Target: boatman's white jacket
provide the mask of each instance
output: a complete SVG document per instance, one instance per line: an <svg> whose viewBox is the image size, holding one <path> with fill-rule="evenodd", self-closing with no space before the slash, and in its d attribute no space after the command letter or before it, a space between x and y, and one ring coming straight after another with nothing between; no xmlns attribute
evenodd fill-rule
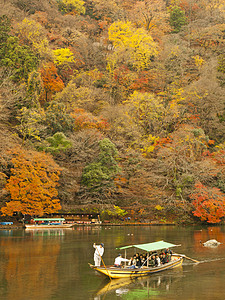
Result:
<svg viewBox="0 0 225 300"><path fill-rule="evenodd" d="M94 245L92 246L96 249L94 255L100 256L98 255L102 256L104 252L104 248L102 247L99 246L101 245Z"/></svg>

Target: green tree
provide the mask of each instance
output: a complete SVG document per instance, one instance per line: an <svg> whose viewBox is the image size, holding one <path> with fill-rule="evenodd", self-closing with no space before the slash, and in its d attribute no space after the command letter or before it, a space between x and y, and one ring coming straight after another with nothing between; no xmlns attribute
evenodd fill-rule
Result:
<svg viewBox="0 0 225 300"><path fill-rule="evenodd" d="M29 46L21 46L19 43L19 39L16 37L11 36L1 45L0 58L0 66L3 66L10 69L13 73L12 78L15 81L27 80L28 78L29 73L36 69L37 68L38 60L37 58L32 51Z"/></svg>
<svg viewBox="0 0 225 300"><path fill-rule="evenodd" d="M1 58L2 47L7 40L8 39L11 26L11 23L9 19L6 15L4 15L0 17L0 46L1 44L0 51L0 56Z"/></svg>
<svg viewBox="0 0 225 300"><path fill-rule="evenodd" d="M174 30L173 29L173 33L177 33L180 32L181 28L187 23L187 19L186 18L185 13L179 6L175 5L176 6L171 6L169 9L170 16L169 21L171 26Z"/></svg>
<svg viewBox="0 0 225 300"><path fill-rule="evenodd" d="M46 120L47 132L49 135L54 134L58 132L62 132L65 133L69 131L72 131L74 127L74 120L70 114L68 114L66 107L63 103L60 103L56 101L51 101L46 110Z"/></svg>
<svg viewBox="0 0 225 300"><path fill-rule="evenodd" d="M119 173L120 172L120 168L116 160L117 158L118 152L115 146L109 139L105 138L99 142L99 146L100 150L99 154L96 160L92 163L86 166L83 170L82 179L81 183L83 188L82 191L83 196L87 195L92 198L94 198L97 203L100 199L102 202L104 198L106 202L107 197L111 197L114 192L115 192L116 188L114 180Z"/></svg>
<svg viewBox="0 0 225 300"><path fill-rule="evenodd" d="M22 46L19 44L19 40L17 37L10 35L11 26L11 22L7 16L4 15L0 17L0 66L5 67L13 73L12 78L14 81L27 80L29 73L37 68L38 60L37 58L28 45Z"/></svg>
<svg viewBox="0 0 225 300"><path fill-rule="evenodd" d="M44 151L49 152L52 154L56 154L69 148L73 145L72 144L62 132L56 132L52 137L48 137L45 142L40 148L42 150L46 150Z"/></svg>

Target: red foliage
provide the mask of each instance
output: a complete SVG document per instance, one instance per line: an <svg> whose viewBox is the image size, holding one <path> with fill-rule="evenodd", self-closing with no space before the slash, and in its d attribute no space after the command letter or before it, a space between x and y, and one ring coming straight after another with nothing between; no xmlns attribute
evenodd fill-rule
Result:
<svg viewBox="0 0 225 300"><path fill-rule="evenodd" d="M159 70L153 70L149 71L143 71L139 73L138 78L136 78L130 86L130 89L133 90L137 90L141 92L153 92L157 93L162 92L163 88L162 89L163 85L164 79L162 74L160 74Z"/></svg>
<svg viewBox="0 0 225 300"><path fill-rule="evenodd" d="M195 184L195 192L190 195L190 199L194 200L193 201L192 203L195 208L196 209L192 212L194 216L199 217L202 221L206 221L209 223L218 223L222 220L220 219L225 216L225 194L221 192L218 188L213 188L204 186L201 182Z"/></svg>
<svg viewBox="0 0 225 300"><path fill-rule="evenodd" d="M221 166L225 166L225 151L223 150L218 150L220 151L211 154L211 155L213 159L217 164Z"/></svg>

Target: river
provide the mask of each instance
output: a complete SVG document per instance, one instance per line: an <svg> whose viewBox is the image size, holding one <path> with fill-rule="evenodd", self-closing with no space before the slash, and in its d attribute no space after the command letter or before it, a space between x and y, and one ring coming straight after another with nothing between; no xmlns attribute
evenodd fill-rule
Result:
<svg viewBox="0 0 225 300"><path fill-rule="evenodd" d="M101 300L114 299L121 300L152 299L217 300L225 299L225 226L204 227L151 226L78 226L72 229L35 231L19 230L0 230L0 300L68 300L72 299L76 300L85 299ZM185 260L182 267L167 271L141 279L121 281L115 280L111 281L89 268L88 262L93 263L94 248L92 246L94 242L105 244L105 252L103 257L106 264L112 264L116 255L119 253L116 247L132 244L152 242L162 240L176 244L182 244L175 251L185 254L189 257L199 260L200 264L195 264L189 260ZM223 243L215 248L206 248L200 243L210 239L215 239Z"/></svg>

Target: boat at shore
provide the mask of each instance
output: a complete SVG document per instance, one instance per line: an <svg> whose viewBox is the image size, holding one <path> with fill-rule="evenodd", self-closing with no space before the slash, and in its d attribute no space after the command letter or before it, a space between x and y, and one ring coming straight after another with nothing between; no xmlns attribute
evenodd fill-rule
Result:
<svg viewBox="0 0 225 300"><path fill-rule="evenodd" d="M145 244L133 245L117 248L117 249L121 250L125 250L125 259L126 257L126 253L127 249L132 248L139 249L148 253L147 260L147 266L137 267L132 268L131 266L124 266L120 267L112 266L96 266L89 264L91 268L102 274L103 274L112 279L125 278L129 278L127 277L133 278L142 276L146 276L168 270L177 267L182 266L184 256L179 254L172 254L170 261L166 263L156 267L148 267L148 261L150 257L149 253L169 248L175 247L181 245L177 245L162 241L150 243Z"/></svg>
<svg viewBox="0 0 225 300"><path fill-rule="evenodd" d="M66 223L64 218L36 218L32 219L30 224L25 224L24 223L25 229L51 229L66 228L70 228L74 226L74 224L72 223Z"/></svg>

